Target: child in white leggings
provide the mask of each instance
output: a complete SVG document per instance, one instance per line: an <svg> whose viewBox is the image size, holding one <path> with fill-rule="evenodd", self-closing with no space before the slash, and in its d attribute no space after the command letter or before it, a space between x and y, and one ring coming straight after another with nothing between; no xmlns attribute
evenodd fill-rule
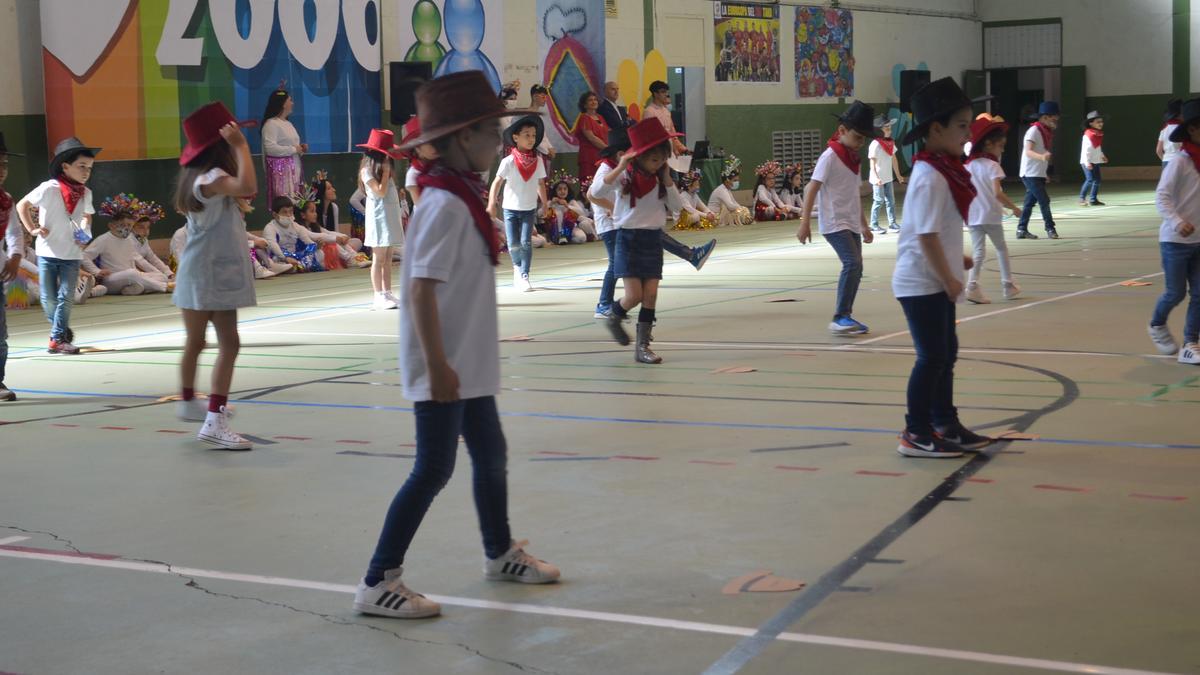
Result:
<svg viewBox="0 0 1200 675"><path fill-rule="evenodd" d="M984 294L978 282L986 255L986 241L991 239L999 265L1004 299L1010 300L1019 296L1020 288L1013 282L1008 251L1001 222L1004 215L1002 206L1019 218L1022 210L1004 194L1001 184L1005 174L999 162L1009 127L1001 117L984 113L977 116L971 127L971 153L966 165L977 193L970 206L967 220L973 244L973 265L968 272L966 299L975 304L987 304L991 302Z"/></svg>

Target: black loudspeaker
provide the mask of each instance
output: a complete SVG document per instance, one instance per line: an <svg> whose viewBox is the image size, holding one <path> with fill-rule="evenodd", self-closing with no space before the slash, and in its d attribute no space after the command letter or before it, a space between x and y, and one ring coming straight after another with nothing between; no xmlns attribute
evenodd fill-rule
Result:
<svg viewBox="0 0 1200 675"><path fill-rule="evenodd" d="M393 125L403 125L411 116L416 114L415 93L420 85L432 79L432 64L428 62L389 62L390 91L390 120Z"/></svg>
<svg viewBox="0 0 1200 675"><path fill-rule="evenodd" d="M923 86L931 82L931 75L930 71L924 70L903 70L900 74L899 108L901 112L907 113L911 112L910 106L909 102L914 93Z"/></svg>

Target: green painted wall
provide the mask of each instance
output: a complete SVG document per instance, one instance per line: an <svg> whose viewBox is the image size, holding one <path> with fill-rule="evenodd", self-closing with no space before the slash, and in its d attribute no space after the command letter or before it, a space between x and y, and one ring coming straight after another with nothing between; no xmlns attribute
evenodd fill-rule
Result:
<svg viewBox="0 0 1200 675"><path fill-rule="evenodd" d="M1151 166L1159 163L1154 151L1158 134L1163 124L1162 114L1169 94L1156 95L1087 97L1087 110L1098 110L1109 116L1105 128L1104 150L1111 166ZM1071 132L1072 138L1068 147L1073 149L1072 157L1077 157L1082 133L1081 122L1064 122L1064 133Z"/></svg>
<svg viewBox="0 0 1200 675"><path fill-rule="evenodd" d="M48 162L45 120L44 115L0 115L0 131L3 131L9 149L26 155L26 157L9 157L9 174L5 184L6 190L18 199L30 189L46 179L46 167Z"/></svg>

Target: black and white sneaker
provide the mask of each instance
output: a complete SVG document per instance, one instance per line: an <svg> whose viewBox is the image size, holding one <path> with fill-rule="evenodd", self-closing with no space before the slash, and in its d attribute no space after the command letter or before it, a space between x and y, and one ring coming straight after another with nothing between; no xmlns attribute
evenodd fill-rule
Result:
<svg viewBox="0 0 1200 675"><path fill-rule="evenodd" d="M953 425L939 429L935 428L934 437L945 442L951 443L966 451L976 451L994 442L993 438L978 434L966 428L961 423L957 422Z"/></svg>
<svg viewBox="0 0 1200 675"><path fill-rule="evenodd" d="M896 451L907 457L934 458L953 458L960 457L964 454L962 449L955 445L935 436L919 436L904 430L900 436L900 441Z"/></svg>
<svg viewBox="0 0 1200 675"><path fill-rule="evenodd" d="M0 382L0 401L7 402L18 400L16 394L5 386L3 382Z"/></svg>
<svg viewBox="0 0 1200 675"><path fill-rule="evenodd" d="M355 594L353 608L360 613L391 618L412 619L433 617L440 614L441 608L439 604L408 588L401 580L403 567L385 572L385 578L374 586L367 586L364 581L360 581Z"/></svg>
<svg viewBox="0 0 1200 675"><path fill-rule="evenodd" d="M558 581L561 571L555 566L544 561L537 559L523 550L528 541L513 542L508 552L496 559L485 559L484 570L485 576L488 580L507 581L530 584L544 584Z"/></svg>

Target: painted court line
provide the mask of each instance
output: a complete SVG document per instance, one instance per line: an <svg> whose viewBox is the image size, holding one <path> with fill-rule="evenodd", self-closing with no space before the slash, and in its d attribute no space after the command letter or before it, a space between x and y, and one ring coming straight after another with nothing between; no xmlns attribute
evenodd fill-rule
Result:
<svg viewBox="0 0 1200 675"><path fill-rule="evenodd" d="M1098 675L1172 675L1160 672L1112 667L1099 665L897 643L790 632L777 635L779 641L820 645L878 652L1039 669L1072 673L1088 673ZM355 591L355 586L291 578L238 573L177 566L169 568L162 564L114 559L73 556L57 552L44 552L0 547L0 557L5 557L188 577L341 593L348 597ZM754 628L627 614L494 601L481 599L429 594L429 598L444 605L620 624L741 637L753 636L758 630Z"/></svg>
<svg viewBox="0 0 1200 675"><path fill-rule="evenodd" d="M18 542L27 540L31 537L25 536L14 536L9 538L0 539L0 546L4 546L14 544Z"/></svg>

